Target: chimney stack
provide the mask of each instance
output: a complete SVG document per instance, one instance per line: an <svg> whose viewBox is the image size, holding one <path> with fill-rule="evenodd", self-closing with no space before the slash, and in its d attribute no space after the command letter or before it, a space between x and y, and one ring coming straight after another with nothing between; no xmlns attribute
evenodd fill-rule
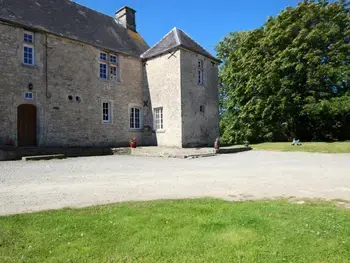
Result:
<svg viewBox="0 0 350 263"><path fill-rule="evenodd" d="M118 23L122 25L122 26L135 32L136 32L136 26L135 15L136 11L129 7L125 6L115 12L115 17Z"/></svg>

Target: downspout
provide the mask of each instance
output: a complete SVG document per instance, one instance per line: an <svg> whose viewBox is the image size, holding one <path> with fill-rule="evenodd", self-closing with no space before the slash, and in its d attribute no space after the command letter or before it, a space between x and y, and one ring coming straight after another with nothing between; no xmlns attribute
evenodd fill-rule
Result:
<svg viewBox="0 0 350 263"><path fill-rule="evenodd" d="M48 47L47 34L45 34L45 86L46 98L51 98L52 94L49 92L48 91Z"/></svg>

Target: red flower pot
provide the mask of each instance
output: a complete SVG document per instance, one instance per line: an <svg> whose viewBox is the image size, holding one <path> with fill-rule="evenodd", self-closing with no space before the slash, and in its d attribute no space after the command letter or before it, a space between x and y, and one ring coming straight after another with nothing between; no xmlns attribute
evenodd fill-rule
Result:
<svg viewBox="0 0 350 263"><path fill-rule="evenodd" d="M130 142L130 147L132 148L136 148L136 142Z"/></svg>

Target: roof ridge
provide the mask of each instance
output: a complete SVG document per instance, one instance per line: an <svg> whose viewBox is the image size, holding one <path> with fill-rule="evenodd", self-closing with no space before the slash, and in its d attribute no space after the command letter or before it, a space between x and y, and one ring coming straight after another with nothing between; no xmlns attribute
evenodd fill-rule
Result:
<svg viewBox="0 0 350 263"><path fill-rule="evenodd" d="M183 30L179 29L177 30L179 30L191 40L199 46L205 51L209 54L211 55L205 48L192 38L185 32Z"/></svg>
<svg viewBox="0 0 350 263"><path fill-rule="evenodd" d="M179 45L183 44L181 43L179 38L178 31L179 29L175 27L173 29L175 33L175 38L178 45Z"/></svg>
<svg viewBox="0 0 350 263"><path fill-rule="evenodd" d="M78 3L72 0L63 0L69 2L76 5L77 6L79 6L89 10L96 13L100 14L104 16L106 16L112 19L115 19L115 17L111 16L101 12L88 7L84 5Z"/></svg>
<svg viewBox="0 0 350 263"><path fill-rule="evenodd" d="M167 33L164 37L152 46L142 54L141 53L141 57L140 55L141 59L144 55L145 54L149 51L155 47L173 32L176 27L175 27Z"/></svg>

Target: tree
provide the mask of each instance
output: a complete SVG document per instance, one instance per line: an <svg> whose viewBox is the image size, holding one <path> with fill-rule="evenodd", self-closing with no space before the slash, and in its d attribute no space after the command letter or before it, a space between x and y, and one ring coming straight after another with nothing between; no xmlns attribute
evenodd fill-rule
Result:
<svg viewBox="0 0 350 263"><path fill-rule="evenodd" d="M255 30L231 33L220 42L216 48L218 56L223 62L220 71L220 83L221 129L223 141L229 143L238 143L247 140L252 142L289 140L294 137L304 140L350 139L350 112L349 108L350 100L349 76L350 70L350 23L348 2L342 1L329 2L305 0L294 8L288 7L275 18L270 17L262 27Z"/></svg>

